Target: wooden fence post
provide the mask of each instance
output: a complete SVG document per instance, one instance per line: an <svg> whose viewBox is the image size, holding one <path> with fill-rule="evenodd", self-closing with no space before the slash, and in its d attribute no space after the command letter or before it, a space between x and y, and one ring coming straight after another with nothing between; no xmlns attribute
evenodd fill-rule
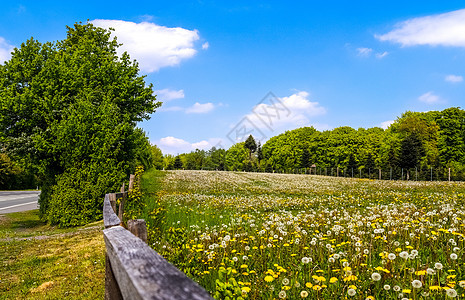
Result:
<svg viewBox="0 0 465 300"><path fill-rule="evenodd" d="M132 219L127 221L128 230L133 234L138 237L146 243L148 238L147 235L147 229L145 220L141 219Z"/></svg>
<svg viewBox="0 0 465 300"><path fill-rule="evenodd" d="M109 200L112 208L115 214L116 212L116 193L111 193L107 194L109 195Z"/></svg>
<svg viewBox="0 0 465 300"><path fill-rule="evenodd" d="M107 300L122 300L123 298L120 289L118 285L112 269L110 261L107 253L105 253L105 288L104 299Z"/></svg>
<svg viewBox="0 0 465 300"><path fill-rule="evenodd" d="M133 189L134 185L135 175L131 174L130 176L129 185L128 191L131 192Z"/></svg>
<svg viewBox="0 0 465 300"><path fill-rule="evenodd" d="M124 193L125 186L124 181L120 190L120 191L123 195L122 196L120 199L120 203L118 213L118 217L121 221L121 226L122 226L124 222L123 219L124 209L126 197Z"/></svg>

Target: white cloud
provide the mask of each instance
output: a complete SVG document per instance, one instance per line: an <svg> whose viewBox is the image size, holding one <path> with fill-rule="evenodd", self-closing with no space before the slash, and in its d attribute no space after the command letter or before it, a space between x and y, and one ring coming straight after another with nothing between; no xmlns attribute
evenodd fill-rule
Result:
<svg viewBox="0 0 465 300"><path fill-rule="evenodd" d="M11 58L11 53L14 49L14 46L10 45L4 38L0 37L0 64L4 64L3 63Z"/></svg>
<svg viewBox="0 0 465 300"><path fill-rule="evenodd" d="M169 137L161 138L158 142L154 143L157 144L160 148L164 154L177 154L189 152L191 148L191 144L188 142L182 139L176 138L171 136L167 136Z"/></svg>
<svg viewBox="0 0 465 300"><path fill-rule="evenodd" d="M448 75L445 77L445 81L449 82L454 83L462 82L463 81L463 77L462 76L454 75Z"/></svg>
<svg viewBox="0 0 465 300"><path fill-rule="evenodd" d="M380 59L383 58L389 54L389 52L385 51L382 53L376 53L376 58Z"/></svg>
<svg viewBox="0 0 465 300"><path fill-rule="evenodd" d="M424 94L419 97L418 98L419 101L429 104L433 104L437 103L441 101L441 98L433 93L432 91L431 91Z"/></svg>
<svg viewBox="0 0 465 300"><path fill-rule="evenodd" d="M171 106L165 107L167 106L163 106L159 109L156 111L163 112L172 112L183 111L187 114L203 114L211 112L215 107L215 104L209 102L203 104L196 102L195 104L189 107ZM216 106L222 106L222 104L221 103Z"/></svg>
<svg viewBox="0 0 465 300"><path fill-rule="evenodd" d="M425 45L438 46L450 46L465 47L465 9L462 9L446 13L410 19L396 24L394 30L382 35L375 35L376 38L382 41L387 41L399 43L403 46Z"/></svg>
<svg viewBox="0 0 465 300"><path fill-rule="evenodd" d="M216 138L211 138L207 140L203 140L198 142L191 143L182 139L177 138L169 136L156 141L155 143L162 151L165 154L175 154L188 153L197 149L202 150L208 150L214 147L218 148L222 143L222 139Z"/></svg>
<svg viewBox="0 0 465 300"><path fill-rule="evenodd" d="M388 129L387 128L396 121L392 120L387 120L389 121L385 121L380 124L380 127L384 129Z"/></svg>
<svg viewBox="0 0 465 300"><path fill-rule="evenodd" d="M180 111L184 111L185 109L185 108L178 106L171 106L167 107L162 105L163 106L158 109L157 108L157 112L169 112Z"/></svg>
<svg viewBox="0 0 465 300"><path fill-rule="evenodd" d="M155 93L157 96L157 100L161 101L165 103L172 100L177 99L181 99L185 97L184 92L182 89L177 91L176 90L166 89L162 89L160 90L156 90Z"/></svg>
<svg viewBox="0 0 465 300"><path fill-rule="evenodd" d="M198 114L207 113L213 110L214 108L214 104L209 102L203 104L196 102L194 105L186 109L186 113L191 114L191 113Z"/></svg>
<svg viewBox="0 0 465 300"><path fill-rule="evenodd" d="M262 103L256 106L250 114L246 115L247 119L259 129L268 129L281 131L306 126L311 126L310 118L322 115L326 113L326 109L317 102L313 102L308 99L309 93L305 91L300 91L287 97L279 98L280 103L276 104L268 103Z"/></svg>
<svg viewBox="0 0 465 300"><path fill-rule="evenodd" d="M204 42L206 43L202 44L202 48L203 50L207 50L209 47L209 43L208 42Z"/></svg>
<svg viewBox="0 0 465 300"><path fill-rule="evenodd" d="M126 51L130 54L131 58L135 58L139 63L141 70L148 73L156 71L163 67L179 65L181 61L192 57L198 52L194 47L194 42L200 39L197 30L189 30L179 27L171 28L148 22L137 23L119 20L107 20L97 19L90 22L96 26L104 28L114 28L115 30L112 34L117 36L119 42L124 44L118 50L119 54Z"/></svg>
<svg viewBox="0 0 465 300"><path fill-rule="evenodd" d="M357 48L358 53L360 56L364 56L364 57L368 56L372 53L373 49L369 48L360 47L362 48Z"/></svg>

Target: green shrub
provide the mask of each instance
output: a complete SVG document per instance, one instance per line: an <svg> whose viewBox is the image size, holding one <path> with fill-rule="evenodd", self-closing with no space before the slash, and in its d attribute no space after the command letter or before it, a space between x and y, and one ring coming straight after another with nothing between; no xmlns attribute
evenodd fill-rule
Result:
<svg viewBox="0 0 465 300"><path fill-rule="evenodd" d="M49 202L49 210L46 216L51 224L58 224L62 227L76 226L86 224L102 218L102 212L104 195L110 191L116 191L126 176L125 172L117 171L117 166L115 162L110 161L106 164L91 164L81 165L75 168L71 168L57 177L57 183L52 187Z"/></svg>

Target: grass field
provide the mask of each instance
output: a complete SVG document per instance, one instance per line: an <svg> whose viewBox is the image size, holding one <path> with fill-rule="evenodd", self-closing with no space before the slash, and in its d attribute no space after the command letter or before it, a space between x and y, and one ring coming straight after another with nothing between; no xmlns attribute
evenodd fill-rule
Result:
<svg viewBox="0 0 465 300"><path fill-rule="evenodd" d="M463 299L465 291L465 184L444 182L408 182L349 179L318 176L230 172L185 171L157 172L144 173L143 180L144 200L146 204L145 216L148 220L151 246L188 275L207 289L216 299L345 299Z"/></svg>
<svg viewBox="0 0 465 300"><path fill-rule="evenodd" d="M102 234L103 222L98 222L82 227L67 229L60 229L47 225L39 220L38 210L8 214L0 216L0 299L103 299L105 268L104 243Z"/></svg>

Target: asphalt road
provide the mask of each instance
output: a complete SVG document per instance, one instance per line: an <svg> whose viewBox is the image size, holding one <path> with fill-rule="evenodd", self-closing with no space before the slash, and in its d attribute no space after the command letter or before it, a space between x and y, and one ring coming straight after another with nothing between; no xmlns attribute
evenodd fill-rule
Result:
<svg viewBox="0 0 465 300"><path fill-rule="evenodd" d="M14 212L24 211L36 209L38 208L38 198L41 191L0 191L0 214L4 214Z"/></svg>

